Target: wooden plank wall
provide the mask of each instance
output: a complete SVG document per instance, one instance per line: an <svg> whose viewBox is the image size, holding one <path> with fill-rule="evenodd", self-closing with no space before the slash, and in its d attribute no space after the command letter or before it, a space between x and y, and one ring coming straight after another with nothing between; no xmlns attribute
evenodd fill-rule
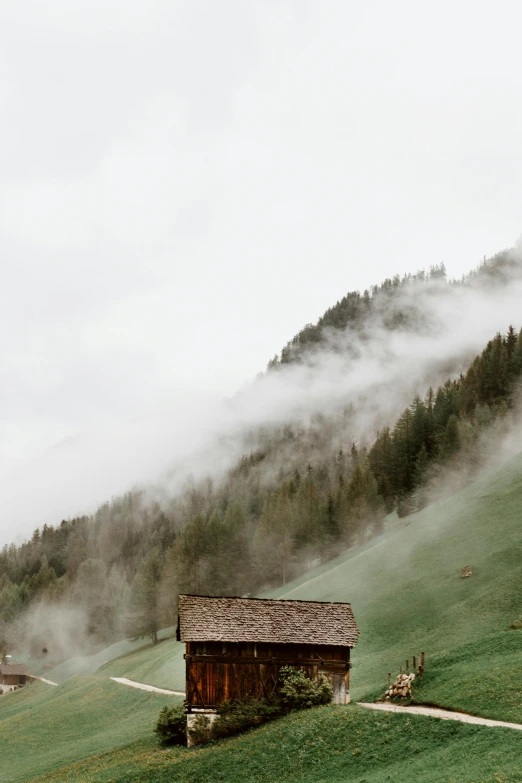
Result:
<svg viewBox="0 0 522 783"><path fill-rule="evenodd" d="M3 678L0 678L0 684L3 680L3 685L22 685L26 683L27 677L24 675L12 675L3 675Z"/></svg>
<svg viewBox="0 0 522 783"><path fill-rule="evenodd" d="M257 699L269 696L275 690L280 668L285 665L297 666L305 671L308 676L314 677L321 672L329 676L334 687L334 702L345 703L349 682L349 666L350 648L303 645L276 645L245 643L240 644L208 642L204 643L187 643L186 662L186 703L188 708L214 708L228 700L240 700Z"/></svg>

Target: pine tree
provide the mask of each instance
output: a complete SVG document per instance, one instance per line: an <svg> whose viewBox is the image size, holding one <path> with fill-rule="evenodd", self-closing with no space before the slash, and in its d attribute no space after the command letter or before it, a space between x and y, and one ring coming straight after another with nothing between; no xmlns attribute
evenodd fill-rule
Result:
<svg viewBox="0 0 522 783"><path fill-rule="evenodd" d="M338 484L341 488L343 486L345 478L345 457L343 452L341 448L338 453L335 460L336 468L336 476Z"/></svg>
<svg viewBox="0 0 522 783"><path fill-rule="evenodd" d="M424 444L430 459L432 458L436 450L436 428L433 409L434 399L434 393L432 388L430 387L426 395L425 402L426 411L425 434Z"/></svg>
<svg viewBox="0 0 522 783"><path fill-rule="evenodd" d="M418 455L415 463L414 476L414 487L419 488L424 482L426 472L429 465L429 459L427 450L424 443Z"/></svg>
<svg viewBox="0 0 522 783"><path fill-rule="evenodd" d="M518 378L522 373L522 329L521 329L517 339L517 341L513 351L512 360L512 364L513 374L514 378Z"/></svg>
<svg viewBox="0 0 522 783"><path fill-rule="evenodd" d="M180 563L180 589L186 592L200 594L204 578L205 564L205 559L209 549L210 543L208 538L207 521L201 513L197 513L188 523L183 530L179 541Z"/></svg>
<svg viewBox="0 0 522 783"><path fill-rule="evenodd" d="M423 444L415 462L414 477L415 498L414 499L414 504L417 511L424 508L427 503L427 496L425 484L426 480L426 476L430 463L428 453L425 445Z"/></svg>
<svg viewBox="0 0 522 783"><path fill-rule="evenodd" d="M337 543L339 539L340 533L339 523L336 511L336 505L331 491L329 490L327 495L326 504L323 513L323 521L320 539L320 545L322 560L325 561L332 557L336 550Z"/></svg>
<svg viewBox="0 0 522 783"><path fill-rule="evenodd" d="M158 632L160 628L160 612L161 608L160 597L161 573L162 569L159 554L153 551L142 563L133 581L131 592L131 610L127 619L126 630L128 636L134 640L148 636L155 645L158 641Z"/></svg>
<svg viewBox="0 0 522 783"><path fill-rule="evenodd" d="M389 428L387 427L378 433L374 444L369 453L368 457L371 469L376 479L379 494L383 500L388 513L392 511L395 501L394 495L395 491L393 472L393 444Z"/></svg>
<svg viewBox="0 0 522 783"><path fill-rule="evenodd" d="M440 455L442 459L447 459L456 453L460 447L460 437L459 432L458 419L456 415L452 414L449 419L440 442Z"/></svg>
<svg viewBox="0 0 522 783"><path fill-rule="evenodd" d="M408 408L403 413L395 425L392 438L393 454L392 460L393 482L395 493L398 495L406 494L412 490L413 486L413 474L415 455L414 444L412 434L412 411Z"/></svg>
<svg viewBox="0 0 522 783"><path fill-rule="evenodd" d="M512 325L510 325L507 332L505 341L507 349L508 359L510 363L517 344L518 336L516 331Z"/></svg>

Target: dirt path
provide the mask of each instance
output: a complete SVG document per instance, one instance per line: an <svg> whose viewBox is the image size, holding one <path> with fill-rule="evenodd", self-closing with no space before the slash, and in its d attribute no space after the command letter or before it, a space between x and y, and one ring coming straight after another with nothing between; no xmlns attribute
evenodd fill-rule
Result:
<svg viewBox="0 0 522 783"><path fill-rule="evenodd" d="M110 679L116 682L132 687L146 691L170 695L185 696L185 692L169 690L160 688L153 686L137 682L124 678L111 677Z"/></svg>
<svg viewBox="0 0 522 783"><path fill-rule="evenodd" d="M56 683L46 678L33 675L30 675L31 679L37 680L49 685L58 687L58 683Z"/></svg>
<svg viewBox="0 0 522 783"><path fill-rule="evenodd" d="M492 727L500 727L509 728L522 731L522 724L519 724L482 718L467 714L449 711L438 708L417 706L402 706L390 703L356 703L360 706L365 708L385 711L423 715L448 720L456 720L461 722L475 724Z"/></svg>

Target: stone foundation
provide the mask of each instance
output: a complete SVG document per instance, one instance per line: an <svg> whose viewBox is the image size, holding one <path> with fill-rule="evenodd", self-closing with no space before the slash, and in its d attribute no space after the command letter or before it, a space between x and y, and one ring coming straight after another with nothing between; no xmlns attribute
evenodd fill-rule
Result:
<svg viewBox="0 0 522 783"><path fill-rule="evenodd" d="M24 686L20 685L9 685L3 684L5 685L0 685L0 693L5 693L14 691Z"/></svg>
<svg viewBox="0 0 522 783"><path fill-rule="evenodd" d="M210 730L218 715L216 710L195 709L193 708L191 712L187 714L187 747L191 747L199 744L203 744L209 740L210 736L204 738L205 728L202 720L197 719L205 718L206 726L210 735ZM197 737L192 736L193 731L197 731L198 735Z"/></svg>

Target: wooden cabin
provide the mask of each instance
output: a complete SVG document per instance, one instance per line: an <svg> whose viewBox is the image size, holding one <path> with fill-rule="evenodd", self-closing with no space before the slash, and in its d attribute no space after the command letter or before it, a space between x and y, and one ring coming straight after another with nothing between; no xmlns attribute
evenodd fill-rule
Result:
<svg viewBox="0 0 522 783"><path fill-rule="evenodd" d="M3 692L9 691L25 685L30 676L28 668L25 664L0 664L0 687Z"/></svg>
<svg viewBox="0 0 522 783"><path fill-rule="evenodd" d="M359 633L350 604L307 601L180 595L177 639L186 643L186 710L190 726L190 716L199 713L215 714L224 701L258 699L275 692L280 667L288 665L303 669L310 678L324 673L333 684L333 703L344 704L349 703L350 652L358 640Z"/></svg>

